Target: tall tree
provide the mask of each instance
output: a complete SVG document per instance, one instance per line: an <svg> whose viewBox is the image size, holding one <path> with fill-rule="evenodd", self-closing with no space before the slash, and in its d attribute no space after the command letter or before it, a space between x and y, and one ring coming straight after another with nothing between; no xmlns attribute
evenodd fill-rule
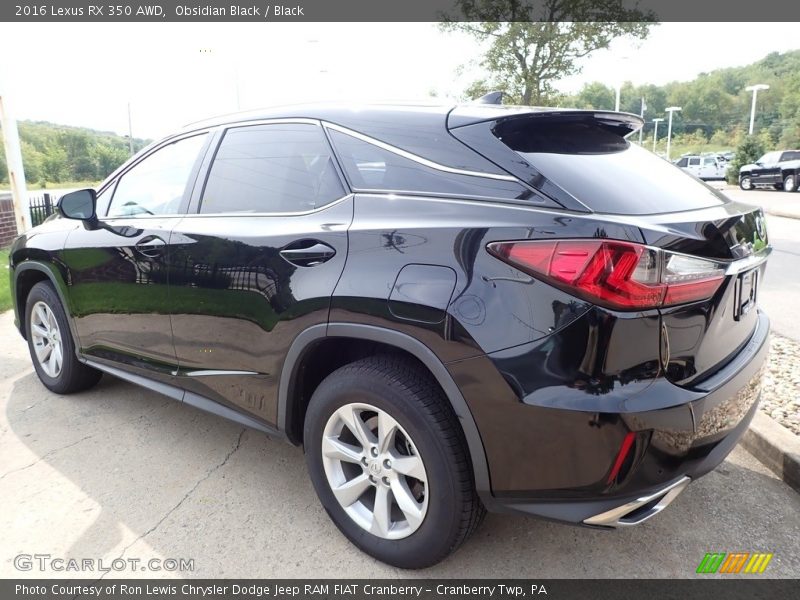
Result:
<svg viewBox="0 0 800 600"><path fill-rule="evenodd" d="M489 41L489 46L481 62L489 74L489 78L472 85L470 92L485 91L489 88L503 90L512 102L528 105L545 103L555 95L554 83L560 79L580 72L579 60L598 50L608 48L613 39L623 36L644 39L655 18L652 13L626 8L621 0L458 0L457 4L465 21L459 22L445 20L441 26L444 31L465 31L482 42Z"/></svg>

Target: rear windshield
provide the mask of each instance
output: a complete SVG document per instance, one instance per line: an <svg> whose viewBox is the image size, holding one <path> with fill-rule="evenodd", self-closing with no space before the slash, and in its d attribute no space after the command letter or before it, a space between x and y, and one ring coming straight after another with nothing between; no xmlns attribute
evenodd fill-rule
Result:
<svg viewBox="0 0 800 600"><path fill-rule="evenodd" d="M544 118L514 119L499 123L492 129L495 135L543 175L595 212L618 214L653 214L705 208L726 203L723 196L668 161L625 139L622 134L627 132L607 123L584 117L572 119Z"/></svg>

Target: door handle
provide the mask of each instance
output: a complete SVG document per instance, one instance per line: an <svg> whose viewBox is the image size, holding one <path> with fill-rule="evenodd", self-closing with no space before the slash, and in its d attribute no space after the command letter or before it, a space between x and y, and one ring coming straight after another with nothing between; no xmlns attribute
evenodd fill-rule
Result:
<svg viewBox="0 0 800 600"><path fill-rule="evenodd" d="M316 266L325 262L334 257L336 253L335 249L322 242L315 240L302 240L290 244L280 251L280 255L289 262L297 266L308 267Z"/></svg>
<svg viewBox="0 0 800 600"><path fill-rule="evenodd" d="M161 256L167 244L165 240L155 235L144 236L135 246L135 250L144 256L150 258L157 258Z"/></svg>

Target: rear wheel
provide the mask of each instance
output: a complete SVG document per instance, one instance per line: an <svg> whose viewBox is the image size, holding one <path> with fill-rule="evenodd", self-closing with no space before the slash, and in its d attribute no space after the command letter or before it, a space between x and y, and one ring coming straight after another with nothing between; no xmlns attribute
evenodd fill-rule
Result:
<svg viewBox="0 0 800 600"><path fill-rule="evenodd" d="M86 366L77 359L74 343L65 312L53 286L48 282L39 282L31 289L26 302L25 320L28 345L34 367L41 382L51 391L61 394L68 394L88 389L98 382L102 374L98 371Z"/></svg>
<svg viewBox="0 0 800 600"><path fill-rule="evenodd" d="M304 429L305 452L311 479L325 509L342 533L361 550L382 561L401 568L423 568L439 562L456 549L478 525L485 512L474 490L472 471L462 430L449 404L431 375L410 359L386 355L366 358L342 367L327 377L314 392L307 411Z"/></svg>
<svg viewBox="0 0 800 600"><path fill-rule="evenodd" d="M794 192L797 188L797 181L794 175L790 174L785 177L783 181L783 190L787 192Z"/></svg>
<svg viewBox="0 0 800 600"><path fill-rule="evenodd" d="M750 176L747 175L740 178L739 185L742 190L749 190L753 189L753 185Z"/></svg>

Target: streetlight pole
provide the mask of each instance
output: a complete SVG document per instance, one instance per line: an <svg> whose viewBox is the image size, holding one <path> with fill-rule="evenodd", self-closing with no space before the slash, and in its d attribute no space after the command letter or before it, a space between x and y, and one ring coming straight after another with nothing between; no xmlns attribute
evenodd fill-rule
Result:
<svg viewBox="0 0 800 600"><path fill-rule="evenodd" d="M656 153L658 123L664 120L663 118L654 118L652 120L654 124L653 145L653 153Z"/></svg>
<svg viewBox="0 0 800 600"><path fill-rule="evenodd" d="M640 117L643 119L645 113L646 107L645 99L643 96L641 99L641 106ZM644 124L640 130L639 143L640 146L644 145L643 144L643 136Z"/></svg>
<svg viewBox="0 0 800 600"><path fill-rule="evenodd" d="M749 134L752 135L754 127L754 121L756 106L757 95L758 91L763 90L768 90L770 86L765 84L756 84L746 87L745 89L752 92L752 99L750 119L749 128Z"/></svg>
<svg viewBox="0 0 800 600"><path fill-rule="evenodd" d="M673 107L668 107L664 110L669 113L668 126L667 148L666 152L666 156L667 160L671 160L670 159L671 136L672 128L673 112L681 111L681 107L671 106Z"/></svg>

